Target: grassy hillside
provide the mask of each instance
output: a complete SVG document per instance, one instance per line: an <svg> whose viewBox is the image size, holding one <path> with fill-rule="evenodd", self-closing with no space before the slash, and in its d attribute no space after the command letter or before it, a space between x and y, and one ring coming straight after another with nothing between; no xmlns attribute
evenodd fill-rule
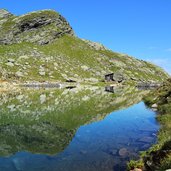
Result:
<svg viewBox="0 0 171 171"><path fill-rule="evenodd" d="M167 78L167 74L161 69L147 62L138 60L129 56L116 53L107 50L99 51L92 48L85 42L75 37L65 35L59 39L48 45L42 46L36 44L26 43L22 43L10 45L0 45L0 68L1 72L0 75L1 79L6 80L35 81L33 80L41 81L45 81L49 80L56 81L64 81L70 79L81 82L85 81L90 82L96 82L104 80L104 75L110 73L115 73L116 76L122 76L127 81L162 81Z"/></svg>
<svg viewBox="0 0 171 171"><path fill-rule="evenodd" d="M72 29L65 19L59 14L53 11L46 10L44 11L34 12L18 17L11 15L7 18L1 18L0 23L0 29L1 33L0 38L0 79L10 81L60 81L73 80L79 82L96 82L103 81L105 74L114 73L114 78L127 82L142 82L161 81L165 80L168 76L162 69L154 65L144 61L136 59L127 55L116 53L101 47L99 44L77 38L74 34Z"/></svg>

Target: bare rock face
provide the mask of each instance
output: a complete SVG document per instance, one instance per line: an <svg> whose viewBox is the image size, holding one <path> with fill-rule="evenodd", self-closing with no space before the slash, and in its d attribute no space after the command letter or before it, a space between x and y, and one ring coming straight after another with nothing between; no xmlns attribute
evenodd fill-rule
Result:
<svg viewBox="0 0 171 171"><path fill-rule="evenodd" d="M8 17L12 16L12 14L6 10L4 9L0 9L0 19L8 18Z"/></svg>
<svg viewBox="0 0 171 171"><path fill-rule="evenodd" d="M59 38L65 34L73 36L75 34L74 33L71 27L64 17L62 16L58 13L52 10L44 10L30 13L21 16L15 17L6 11L4 10L0 10L0 18L8 16L8 20L2 23L0 23L0 29L1 33L0 38L0 44L9 44L25 42L37 43L43 45L43 44L47 44L51 42L55 39Z"/></svg>

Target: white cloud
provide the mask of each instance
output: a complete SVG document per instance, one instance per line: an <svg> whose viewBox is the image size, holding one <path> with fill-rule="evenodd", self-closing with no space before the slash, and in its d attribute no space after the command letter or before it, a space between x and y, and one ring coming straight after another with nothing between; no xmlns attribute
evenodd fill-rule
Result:
<svg viewBox="0 0 171 171"><path fill-rule="evenodd" d="M171 48L169 48L167 49L165 50L171 52Z"/></svg>
<svg viewBox="0 0 171 171"><path fill-rule="evenodd" d="M148 61L159 66L169 73L171 76L171 59L167 58L157 58L155 59L147 59L147 61Z"/></svg>

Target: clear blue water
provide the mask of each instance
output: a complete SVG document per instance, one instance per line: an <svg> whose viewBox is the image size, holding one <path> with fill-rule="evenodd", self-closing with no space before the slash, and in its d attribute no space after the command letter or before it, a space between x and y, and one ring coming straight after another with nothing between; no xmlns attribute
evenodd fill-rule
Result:
<svg viewBox="0 0 171 171"><path fill-rule="evenodd" d="M143 102L141 102L126 109L113 112L101 120L87 125L81 126L77 131L71 142L69 144L63 151L53 156L41 154L34 154L27 152L18 152L15 154L8 157L0 157L0 171L114 171L124 171L126 166L126 162L131 159L137 159L139 152L148 149L152 144L156 142L156 136L159 126L155 119L155 113L151 110L146 108Z"/></svg>

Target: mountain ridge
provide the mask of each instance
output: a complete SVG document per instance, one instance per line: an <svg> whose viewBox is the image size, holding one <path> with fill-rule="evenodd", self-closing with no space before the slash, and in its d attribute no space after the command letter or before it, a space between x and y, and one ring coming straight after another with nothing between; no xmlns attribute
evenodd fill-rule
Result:
<svg viewBox="0 0 171 171"><path fill-rule="evenodd" d="M123 83L134 82L161 82L170 76L165 71L159 67L145 61L134 58L124 54L113 52L102 45L101 44L78 38L75 34L72 28L65 18L58 13L52 10L43 10L35 12L36 11L20 16L15 16L5 10L0 10L0 28L1 32L0 39L0 80L17 81L23 82L28 81L60 81L64 82L67 81L96 83L105 81L105 75L112 73L114 78L109 81L118 83L119 80Z"/></svg>

